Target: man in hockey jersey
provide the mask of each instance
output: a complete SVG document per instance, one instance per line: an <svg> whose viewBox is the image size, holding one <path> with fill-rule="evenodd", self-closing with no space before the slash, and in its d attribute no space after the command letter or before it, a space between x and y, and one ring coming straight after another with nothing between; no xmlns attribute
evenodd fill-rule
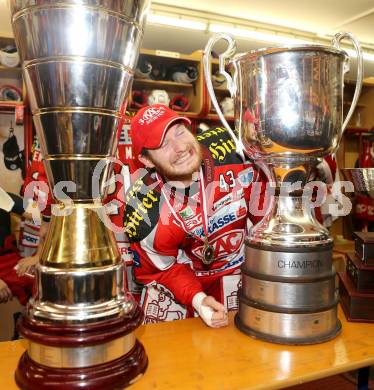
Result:
<svg viewBox="0 0 374 390"><path fill-rule="evenodd" d="M196 311L208 326L220 327L228 324L227 310L236 308L238 299L234 299L240 279L240 265L244 259L244 246L248 217L254 222L254 217L248 213L248 204L252 183L259 177L252 165L244 162L237 153L234 142L222 127L205 132L195 138L186 126L190 124L190 119L179 115L164 105L156 104L140 110L132 120L131 131L134 154L147 169L145 174L139 177L127 193L124 226L131 243L137 280L144 284L142 303L145 314L145 322L155 322L193 316Z"/></svg>

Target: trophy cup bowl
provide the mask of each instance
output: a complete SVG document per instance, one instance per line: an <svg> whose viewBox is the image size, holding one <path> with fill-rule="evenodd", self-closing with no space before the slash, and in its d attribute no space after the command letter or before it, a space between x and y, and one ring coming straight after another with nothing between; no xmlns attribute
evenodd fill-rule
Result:
<svg viewBox="0 0 374 390"><path fill-rule="evenodd" d="M150 0L10 0L12 23L17 47L23 63L23 71L35 127L40 141L49 183L54 192L56 206L52 210L52 217L36 274L36 291L27 306L26 313L18 327L28 344L27 350L21 358L15 376L17 384L23 389L51 389L57 387L63 389L107 389L122 388L134 382L144 373L148 362L143 346L136 339L134 331L142 323L142 312L132 296L124 289L124 270L113 232L108 228L109 220L101 201L106 196L105 184L111 172L111 161L116 149L118 132L121 127L142 38L146 15L150 4Z"/></svg>
<svg viewBox="0 0 374 390"><path fill-rule="evenodd" d="M306 187L311 170L321 158L335 152L359 97L362 81L362 56L359 44L351 34L339 33L334 38L332 47L316 45L301 45L264 49L242 54L235 54L235 40L227 34L219 34L209 40L204 53L204 71L209 94L220 119L235 141L238 153L247 155L266 173L272 191L266 213L260 222L251 228L245 242L246 259L242 266L242 287L239 293L239 312L236 318L236 324L244 333L273 342L291 344L308 344L326 341L339 333L341 325L337 317L338 298L335 290L335 272L332 265L332 251L333 241L328 232L315 218L309 203L312 188ZM227 87L234 101L236 133L231 130L218 105L211 79L210 58L213 47L220 40L225 40L228 44L227 50L219 56L219 72L227 79ZM343 98L344 76L349 69L349 59L346 53L340 49L340 41L348 37L356 48L358 59L357 84L351 107L343 123Z"/></svg>

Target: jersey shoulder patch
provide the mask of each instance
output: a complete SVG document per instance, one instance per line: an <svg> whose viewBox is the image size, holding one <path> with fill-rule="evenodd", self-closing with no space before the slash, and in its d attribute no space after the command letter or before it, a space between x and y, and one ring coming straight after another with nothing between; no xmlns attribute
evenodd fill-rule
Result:
<svg viewBox="0 0 374 390"><path fill-rule="evenodd" d="M242 159L236 152L236 146L234 141L226 129L222 127L218 127L206 131L198 135L197 136L197 141L208 149L214 162L214 165L241 164L244 163Z"/></svg>
<svg viewBox="0 0 374 390"><path fill-rule="evenodd" d="M153 178L151 173L147 173L146 175L137 179L129 189L126 194L125 199L126 204L123 221L124 227L130 242L137 242L147 237L157 224L160 216L160 199L161 197L158 182Z"/></svg>

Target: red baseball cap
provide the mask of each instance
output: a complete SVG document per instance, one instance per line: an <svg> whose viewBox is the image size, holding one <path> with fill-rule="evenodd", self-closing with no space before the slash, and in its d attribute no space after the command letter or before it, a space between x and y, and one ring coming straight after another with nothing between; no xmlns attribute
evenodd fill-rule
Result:
<svg viewBox="0 0 374 390"><path fill-rule="evenodd" d="M187 117L181 116L165 105L161 104L154 104L140 109L131 121L131 136L134 155L136 158L142 153L143 149L156 149L161 146L167 130L172 124L178 121L184 122L190 125L191 121Z"/></svg>

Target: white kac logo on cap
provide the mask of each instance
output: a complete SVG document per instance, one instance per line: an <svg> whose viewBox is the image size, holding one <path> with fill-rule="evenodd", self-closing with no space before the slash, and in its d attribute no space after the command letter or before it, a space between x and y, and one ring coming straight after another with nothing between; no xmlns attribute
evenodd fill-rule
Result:
<svg viewBox="0 0 374 390"><path fill-rule="evenodd" d="M151 123L160 117L165 113L166 109L166 108L162 106L157 108L153 107L148 108L143 114L142 118L138 121L140 125L149 124Z"/></svg>

